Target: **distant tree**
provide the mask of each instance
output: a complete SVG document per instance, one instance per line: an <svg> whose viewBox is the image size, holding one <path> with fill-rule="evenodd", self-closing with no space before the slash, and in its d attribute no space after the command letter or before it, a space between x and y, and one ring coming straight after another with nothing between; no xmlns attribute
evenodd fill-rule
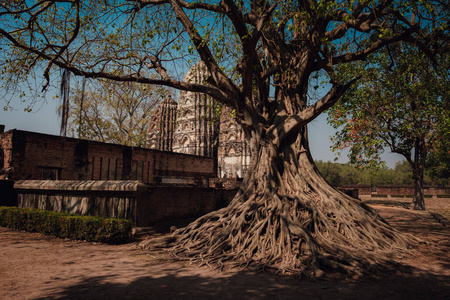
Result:
<svg viewBox="0 0 450 300"><path fill-rule="evenodd" d="M331 109L328 120L338 131L333 139L335 149L350 148L349 158L351 163L363 166L367 166L380 161L380 155L386 146L393 152L403 155L411 168L415 186L413 199L414 209L419 210L425 210L423 189L425 162L430 152L448 151L442 144L447 143L450 129L450 105L449 92L450 80L448 71L449 57L447 53L440 55L438 61L441 72L435 72L432 62L420 51L416 47L405 44L397 44L388 47L377 53L372 55L364 62L349 66L342 72L345 76L358 74L363 77L359 84L355 86Z"/></svg>
<svg viewBox="0 0 450 300"><path fill-rule="evenodd" d="M69 135L76 136L80 138L132 146L136 146L140 147L145 145L146 135L146 127L150 116L156 105L170 93L169 89L146 86L133 82L117 82L99 79L88 81L85 86L83 84L79 85L71 91L69 106L68 129Z"/></svg>
<svg viewBox="0 0 450 300"><path fill-rule="evenodd" d="M391 169L379 166L362 168L358 167L353 164L346 164L318 161L317 160L316 164L321 174L331 185L336 187L350 185L368 185L372 186L387 185L408 185L413 184L409 163L407 161L403 161L396 163L395 168Z"/></svg>
<svg viewBox="0 0 450 300"><path fill-rule="evenodd" d="M396 163L394 169L392 173L393 180L393 184L398 185L410 185L414 184L414 181L412 176L411 167L408 161L404 160L403 160Z"/></svg>
<svg viewBox="0 0 450 300"><path fill-rule="evenodd" d="M331 185L335 187L343 185L340 164L328 162L318 161L317 160L316 165L324 179Z"/></svg>
<svg viewBox="0 0 450 300"><path fill-rule="evenodd" d="M444 186L450 186L450 151L446 151L448 152L432 153L427 156L426 165L426 175L428 175L430 183L437 185Z"/></svg>

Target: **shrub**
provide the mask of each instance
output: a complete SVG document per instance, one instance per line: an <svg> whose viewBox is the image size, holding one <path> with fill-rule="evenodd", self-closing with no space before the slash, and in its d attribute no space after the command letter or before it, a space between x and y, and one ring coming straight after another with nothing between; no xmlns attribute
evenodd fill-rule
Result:
<svg viewBox="0 0 450 300"><path fill-rule="evenodd" d="M65 238L113 244L123 243L129 240L132 228L132 224L129 220L91 216L84 216L66 213L14 207L0 207L0 226L33 232L38 232L47 235L52 235L61 238Z"/></svg>

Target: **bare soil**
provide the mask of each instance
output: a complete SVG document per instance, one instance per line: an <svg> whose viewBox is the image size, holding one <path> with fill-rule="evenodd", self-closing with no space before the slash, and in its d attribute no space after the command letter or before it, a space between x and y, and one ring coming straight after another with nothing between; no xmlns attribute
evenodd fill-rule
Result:
<svg viewBox="0 0 450 300"><path fill-rule="evenodd" d="M418 212L399 207L380 205L373 205L386 220L399 230L413 234L424 241L413 251L411 256L400 258L399 262L409 267L407 271L380 274L377 278L365 279L342 279L338 281L316 281L282 277L271 274L230 270L220 272L208 267L199 267L190 265L185 261L178 261L161 251L146 251L134 248L135 242L123 245L109 245L59 239L34 233L20 232L0 227L0 299L164 299L450 299L450 229L440 223L427 212ZM146 238L146 234L142 233L137 238Z"/></svg>

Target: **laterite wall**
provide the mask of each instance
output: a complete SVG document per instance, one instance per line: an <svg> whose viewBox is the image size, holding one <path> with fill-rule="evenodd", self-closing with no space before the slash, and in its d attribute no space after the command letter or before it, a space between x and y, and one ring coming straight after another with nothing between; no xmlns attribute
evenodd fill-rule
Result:
<svg viewBox="0 0 450 300"><path fill-rule="evenodd" d="M18 206L39 209L73 213L84 215L93 215L128 219L133 221L134 226L143 227L154 225L161 222L168 222L197 217L225 206L231 201L237 190L231 190L197 187L161 186L157 187L144 184L142 181L81 181L27 180L17 182L14 187L18 197Z"/></svg>

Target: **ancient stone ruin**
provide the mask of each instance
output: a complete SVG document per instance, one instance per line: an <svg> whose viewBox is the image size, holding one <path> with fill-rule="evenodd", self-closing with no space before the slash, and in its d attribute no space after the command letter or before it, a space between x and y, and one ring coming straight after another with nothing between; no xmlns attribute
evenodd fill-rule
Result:
<svg viewBox="0 0 450 300"><path fill-rule="evenodd" d="M0 180L4 183L0 188L0 193L13 192L8 199L0 199L0 205L15 205L26 207L132 219L134 226L147 226L158 222L199 216L227 205L234 195L239 182L234 180L244 177L250 158L250 152L241 127L232 116L232 111L228 108L219 106L212 98L202 94L190 92L180 92L178 103L170 97L163 100L150 118L147 131L146 148L132 147L17 130L4 131L4 126L0 126ZM203 63L198 63L191 68L184 78L186 82L202 83L207 79L208 73ZM224 184L225 180L236 184ZM220 179L216 177L233 179Z"/></svg>
<svg viewBox="0 0 450 300"><path fill-rule="evenodd" d="M226 107L222 107L210 97L199 93L181 91L177 103L171 98L166 98L158 107L150 119L147 132L147 148L211 157L217 159L217 175L221 178L243 178L250 160L250 150L246 141L241 127L232 116L232 110ZM208 72L203 62L199 62L188 71L184 78L184 82L195 83L203 83L207 80Z"/></svg>

